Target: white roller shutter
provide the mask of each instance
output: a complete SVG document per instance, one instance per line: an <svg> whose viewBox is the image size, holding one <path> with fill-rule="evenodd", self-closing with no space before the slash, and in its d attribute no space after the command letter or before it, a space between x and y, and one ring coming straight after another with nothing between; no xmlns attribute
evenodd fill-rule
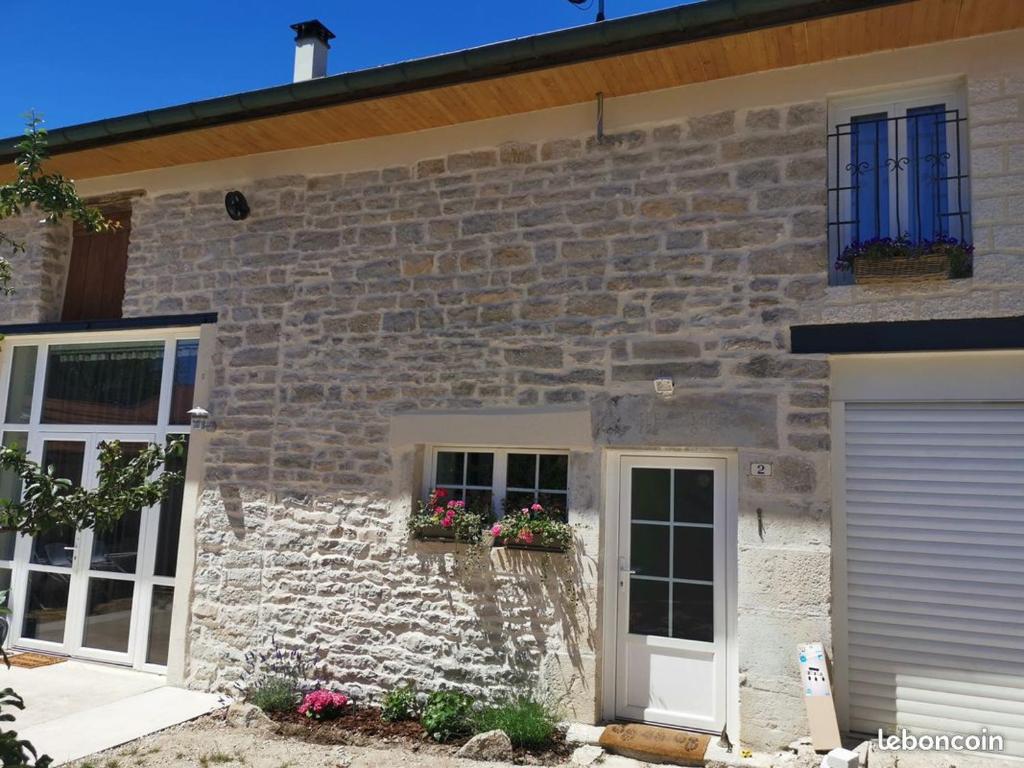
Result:
<svg viewBox="0 0 1024 768"><path fill-rule="evenodd" d="M861 732L906 728L918 733L1002 733L1008 754L1024 756L1024 404L967 403L925 404L847 404L845 411L845 495L847 550L847 656L850 729Z"/></svg>

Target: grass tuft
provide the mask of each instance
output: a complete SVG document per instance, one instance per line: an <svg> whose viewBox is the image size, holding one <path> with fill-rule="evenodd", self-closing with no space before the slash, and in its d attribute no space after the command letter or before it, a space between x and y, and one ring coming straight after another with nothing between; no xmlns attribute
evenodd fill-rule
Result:
<svg viewBox="0 0 1024 768"><path fill-rule="evenodd" d="M551 745L556 730L557 716L549 706L530 697L521 697L498 705L487 707L476 715L474 725L477 733L499 729L505 732L514 746L529 749L542 749Z"/></svg>

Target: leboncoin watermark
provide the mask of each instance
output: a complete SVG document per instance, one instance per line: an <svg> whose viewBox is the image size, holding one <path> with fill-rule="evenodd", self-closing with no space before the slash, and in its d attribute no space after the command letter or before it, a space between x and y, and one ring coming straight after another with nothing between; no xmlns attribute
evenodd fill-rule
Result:
<svg viewBox="0 0 1024 768"><path fill-rule="evenodd" d="M976 752L1001 752L1005 749L1003 735L989 733L984 727L979 734L957 734L915 735L904 729L895 734L885 735L880 728L877 737L878 748L882 751L916 751L961 752L965 751Z"/></svg>

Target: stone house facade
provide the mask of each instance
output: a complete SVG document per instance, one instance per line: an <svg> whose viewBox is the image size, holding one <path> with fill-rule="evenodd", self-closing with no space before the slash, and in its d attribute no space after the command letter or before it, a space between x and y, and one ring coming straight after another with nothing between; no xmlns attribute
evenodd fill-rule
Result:
<svg viewBox="0 0 1024 768"><path fill-rule="evenodd" d="M195 404L209 410L214 428L192 433L167 670L187 686L226 691L244 674L247 653L275 641L319 656L318 675L370 699L408 680L493 696L532 690L557 701L571 719L593 722L621 717L730 732L754 747L782 745L807 731L796 647L820 641L833 657L842 725L930 726L913 707L889 721L884 682L858 673L891 674L909 646L872 643L872 628L892 619L858 604L858 573L880 588L893 573L912 582L946 550L924 551L911 541L903 571L882 555L857 556L873 520L855 494L926 493L858 465L857 413L884 406L893 423L918 422L924 409L995 402L1014 425L1023 399L1013 345L942 346L946 326L924 326L926 341L886 357L863 338L914 332L908 321L1012 321L1024 311L1024 248L1019 215L1024 197L1024 68L1012 54L1023 40L1015 30L611 99L600 138L588 104L344 145L82 179L80 189L101 197L130 191L131 224L122 318L201 317ZM905 91L935 80L962 93L969 122L962 164L969 172L974 271L970 279L914 284L830 285L830 117L849 94ZM437 452L567 455L567 512L577 543L567 556L411 541L406 522L417 501L434 485ZM667 529L690 563L708 558L709 579L677 578L685 558L670 551L673 589L713 583L715 636L699 654L684 641L662 658L630 647L641 602L626 584L640 559L636 499L623 489L661 466L674 473L673 499L686 472L715 472L713 534L700 552L675 522ZM58 321L73 237L69 229L33 226L15 223L30 245L14 299L3 303L8 346L43 330L15 326ZM829 323L861 338L861 357L797 348L795 326L826 334ZM911 620L891 633L948 664L954 653ZM1015 472L1020 430L995 430L1003 470ZM225 190L242 190L252 213L239 222L225 216ZM1022 650L1011 643L985 673L1003 672ZM672 379L672 395L656 396L653 381ZM1009 508L1021 506L1021 491L1008 480ZM991 702L980 707L998 725L1004 711ZM677 597L671 608L693 619L696 610ZM880 444L908 442L882 426ZM674 698L655 684L666 669ZM966 530L962 545L986 554ZM948 432L943 409L932 432Z"/></svg>

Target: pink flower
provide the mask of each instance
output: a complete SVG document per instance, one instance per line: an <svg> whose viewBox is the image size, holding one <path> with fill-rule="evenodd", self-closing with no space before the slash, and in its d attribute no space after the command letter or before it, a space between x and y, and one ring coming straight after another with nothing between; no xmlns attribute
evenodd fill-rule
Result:
<svg viewBox="0 0 1024 768"><path fill-rule="evenodd" d="M434 510L434 514L438 516L442 516L445 512L444 508L440 506L436 506Z"/></svg>
<svg viewBox="0 0 1024 768"><path fill-rule="evenodd" d="M447 528L451 527L453 523L453 518L446 516L440 523L442 527Z"/></svg>
<svg viewBox="0 0 1024 768"><path fill-rule="evenodd" d="M323 690L318 690L307 693L298 709L298 713L314 719L325 719L339 716L350 703L349 698L344 694Z"/></svg>
<svg viewBox="0 0 1024 768"><path fill-rule="evenodd" d="M492 526L491 535L497 537L501 537L502 528L500 524L496 523Z"/></svg>
<svg viewBox="0 0 1024 768"><path fill-rule="evenodd" d="M530 508L531 511L536 513L537 512L541 512L544 510L543 509L542 505L538 503L534 503Z"/></svg>
<svg viewBox="0 0 1024 768"><path fill-rule="evenodd" d="M456 507L461 509L465 507L465 502L461 500L457 500L451 503Z"/></svg>
<svg viewBox="0 0 1024 768"><path fill-rule="evenodd" d="M534 539L534 536L532 532L528 530L522 530L518 535L518 540L523 543L528 545L533 543Z"/></svg>
<svg viewBox="0 0 1024 768"><path fill-rule="evenodd" d="M521 509L521 514L528 516L529 514L529 509L525 507Z"/></svg>

